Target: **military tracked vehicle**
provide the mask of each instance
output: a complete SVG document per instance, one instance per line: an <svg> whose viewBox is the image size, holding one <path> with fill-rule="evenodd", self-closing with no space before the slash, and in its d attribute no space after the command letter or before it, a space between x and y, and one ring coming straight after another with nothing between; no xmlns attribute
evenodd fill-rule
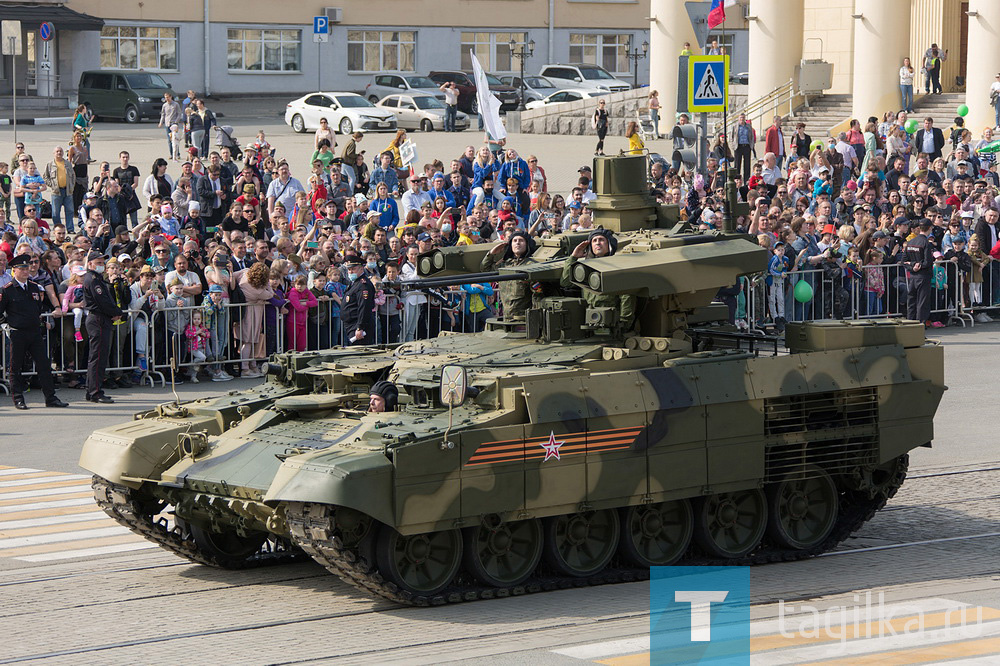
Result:
<svg viewBox="0 0 1000 666"><path fill-rule="evenodd" d="M596 222L615 232L615 254L576 258L582 236L565 235L541 241L531 260L484 275L479 270L489 246L447 249L421 257L422 287L490 280L522 280L536 288L524 317L491 320L483 334L450 334L388 347L354 347L273 356L263 385L213 398L168 404L92 434L84 445L80 464L93 473L96 502L121 524L185 558L211 566L242 568L310 556L353 587L400 603L426 605L645 578L650 566L675 564L752 564L810 557L830 550L869 520L903 484L910 449L932 442L933 418L943 392L943 351L915 321L826 321L788 324L784 345L718 326L717 291L765 268L767 256L750 238L729 230L699 234L678 220L678 208L655 203L645 188L645 157L595 158ZM368 411L369 394L386 379L399 391L398 407L381 413Z"/></svg>

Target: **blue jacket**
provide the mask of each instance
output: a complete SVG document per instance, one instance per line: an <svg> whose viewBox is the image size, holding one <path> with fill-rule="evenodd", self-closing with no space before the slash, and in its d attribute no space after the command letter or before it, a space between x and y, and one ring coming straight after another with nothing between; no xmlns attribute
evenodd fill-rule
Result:
<svg viewBox="0 0 1000 666"><path fill-rule="evenodd" d="M485 195L481 203L485 206L488 211L497 208L495 200L491 191ZM469 201L466 207L467 214L469 214L476 208L474 199Z"/></svg>
<svg viewBox="0 0 1000 666"><path fill-rule="evenodd" d="M431 199L432 204L437 197L443 197L446 201L449 207L455 207L456 205L455 199L447 189L439 191L432 188L427 193Z"/></svg>
<svg viewBox="0 0 1000 666"><path fill-rule="evenodd" d="M497 169L497 173L495 187L498 189L506 189L506 183L507 179L512 177L517 179L521 188L527 190L530 184L531 177L529 168L527 162L520 157L515 160L505 162Z"/></svg>
<svg viewBox="0 0 1000 666"><path fill-rule="evenodd" d="M374 199L369 202L369 210L378 211L381 215L379 221L379 226L386 229L391 229L397 226L400 220L398 210L398 206L395 200L390 197L386 199Z"/></svg>
<svg viewBox="0 0 1000 666"><path fill-rule="evenodd" d="M491 177L496 173L497 167L497 163L493 162L481 167L477 162L473 162L473 177L470 188L483 187L483 182L487 177Z"/></svg>

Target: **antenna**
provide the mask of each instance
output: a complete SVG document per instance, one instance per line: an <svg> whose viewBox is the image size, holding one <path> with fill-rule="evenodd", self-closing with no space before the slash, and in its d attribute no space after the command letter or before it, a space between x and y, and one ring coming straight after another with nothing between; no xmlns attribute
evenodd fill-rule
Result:
<svg viewBox="0 0 1000 666"><path fill-rule="evenodd" d="M170 369L170 375L171 389L173 393L175 401L174 402L175 406L179 407L179 397L176 392L175 377L177 366L177 353L178 337L175 335L171 337L172 348L172 352L169 365Z"/></svg>

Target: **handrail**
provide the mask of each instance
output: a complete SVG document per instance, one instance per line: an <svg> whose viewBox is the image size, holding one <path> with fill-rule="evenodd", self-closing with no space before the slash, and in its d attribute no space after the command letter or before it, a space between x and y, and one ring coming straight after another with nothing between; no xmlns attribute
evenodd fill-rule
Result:
<svg viewBox="0 0 1000 666"><path fill-rule="evenodd" d="M794 78L789 80L776 87L758 99L748 101L742 108L736 109L728 115L728 122L724 130L728 133L735 125L740 114L744 114L753 125L755 120L760 120L769 112L771 116L778 115L779 107L788 106L788 115L792 115L794 111L793 105L795 98L801 94L795 90Z"/></svg>

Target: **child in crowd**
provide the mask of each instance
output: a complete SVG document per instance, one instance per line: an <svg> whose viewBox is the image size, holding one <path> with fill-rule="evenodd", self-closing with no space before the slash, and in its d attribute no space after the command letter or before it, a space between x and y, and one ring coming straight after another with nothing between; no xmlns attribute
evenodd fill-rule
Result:
<svg viewBox="0 0 1000 666"><path fill-rule="evenodd" d="M212 381L217 382L228 381L234 378L224 370L219 362L225 358L228 339L228 311L223 287L218 284L212 284L209 288L209 294L203 305L201 313L205 327L209 334L206 356L207 360L216 362L209 366L208 371Z"/></svg>
<svg viewBox="0 0 1000 666"><path fill-rule="evenodd" d="M6 219L10 219L10 209L13 178L9 175L9 164L0 161L0 207L4 210Z"/></svg>
<svg viewBox="0 0 1000 666"><path fill-rule="evenodd" d="M973 307L982 304L984 267L991 262L993 258L981 250L978 236L974 233L969 240L967 253L971 261L971 268L969 278L969 292L970 302ZM985 313L977 313L974 318L981 323L987 323L993 319Z"/></svg>
<svg viewBox="0 0 1000 666"><path fill-rule="evenodd" d="M310 290L316 301L316 306L310 307L308 316L309 320L308 328L309 350L326 349L331 347L329 318L330 310L330 297L325 290L327 278L325 273L319 272L312 277L312 286Z"/></svg>
<svg viewBox="0 0 1000 666"><path fill-rule="evenodd" d="M286 326L287 350L306 351L308 342L308 309L317 306L316 297L307 289L307 277L299 274L294 280L292 289L288 291L287 300L289 308L286 317Z"/></svg>
<svg viewBox="0 0 1000 666"><path fill-rule="evenodd" d="M184 283L175 277L168 285L169 293L165 301L165 310L167 337L167 359L174 357L179 365L183 362L185 350L183 343L183 335L189 320L189 311L184 308L190 304L184 295Z"/></svg>
<svg viewBox="0 0 1000 666"><path fill-rule="evenodd" d="M379 296L376 301L377 305L377 334L379 343L394 343L399 341L399 335L401 328L401 312L403 308L403 304L400 298L399 266L395 261L390 261L384 266L385 274L379 285Z"/></svg>
<svg viewBox="0 0 1000 666"><path fill-rule="evenodd" d="M784 260L785 246L783 242L779 241L774 244L772 256L769 261L767 282L768 286L768 305L770 314L778 332L784 331L785 321L785 278L787 267Z"/></svg>
<svg viewBox="0 0 1000 666"><path fill-rule="evenodd" d="M325 291L330 297L330 329L332 333L332 346L341 346L342 340L340 318L340 313L343 296L346 292L346 286L341 280L341 272L338 267L332 266L326 272L328 280L325 286Z"/></svg>
<svg viewBox="0 0 1000 666"><path fill-rule="evenodd" d="M188 370L189 379L193 383L199 383L198 374L200 366L207 360L207 353L211 335L209 329L202 323L203 311L196 310L191 312L190 322L185 329L184 334L187 345L187 351L192 363Z"/></svg>
<svg viewBox="0 0 1000 666"><path fill-rule="evenodd" d="M278 348L278 317L287 313L285 297L285 283L282 275L279 270L272 268L269 274L269 286L272 290L274 295L265 306L265 317L264 321L266 350L267 355L273 354Z"/></svg>
<svg viewBox="0 0 1000 666"><path fill-rule="evenodd" d="M83 277L87 270L82 266L74 266L70 277L68 281L68 287L62 298L62 311L67 314L71 309L73 314L74 338L75 342L83 342L83 336L81 332L82 321L84 313L84 309L80 307L71 307L71 304L83 301Z"/></svg>

